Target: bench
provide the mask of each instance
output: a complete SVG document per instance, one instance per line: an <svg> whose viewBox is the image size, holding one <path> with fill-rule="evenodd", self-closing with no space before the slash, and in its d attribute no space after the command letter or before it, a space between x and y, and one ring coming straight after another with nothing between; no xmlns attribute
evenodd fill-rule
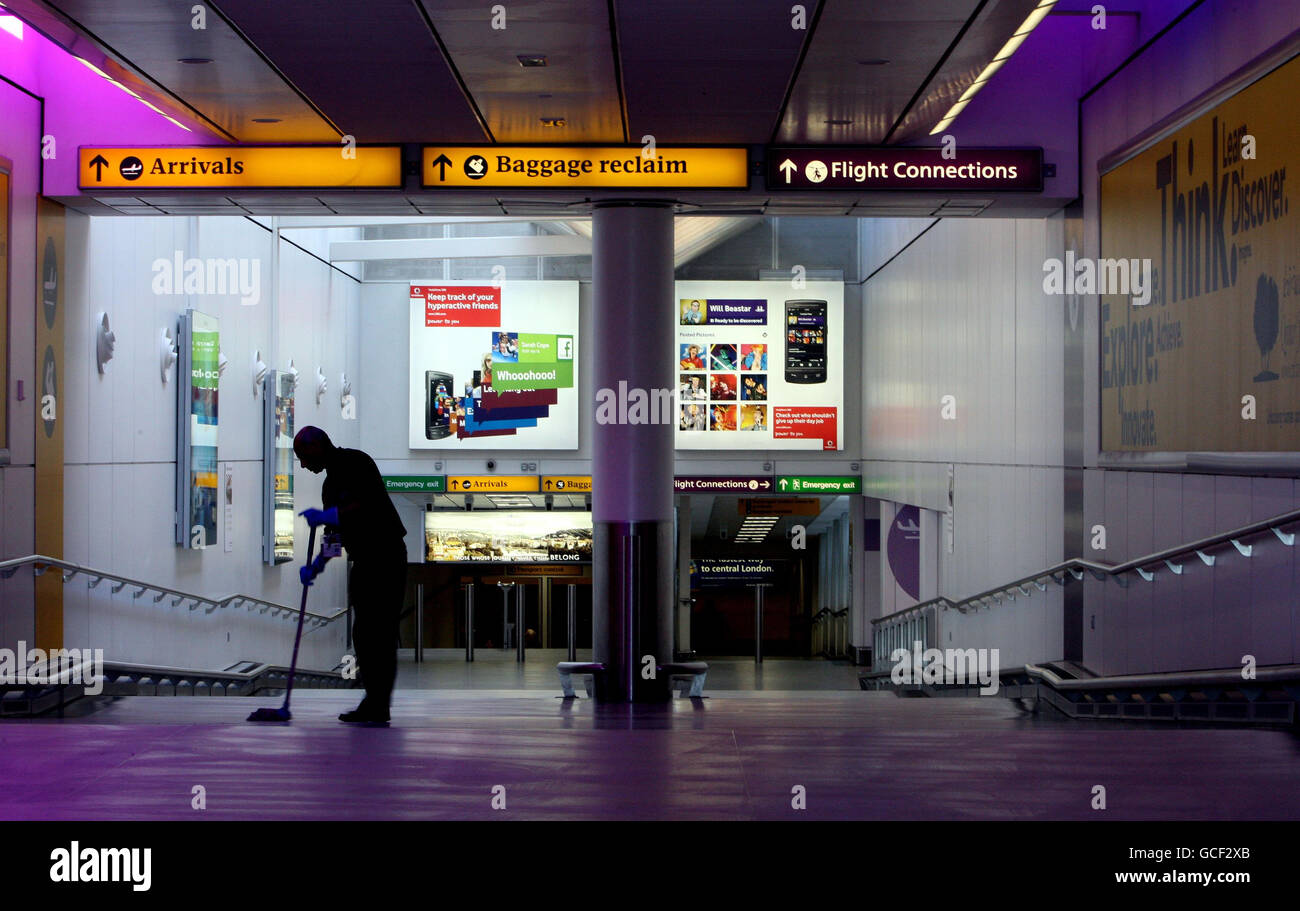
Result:
<svg viewBox="0 0 1300 911"><path fill-rule="evenodd" d="M702 697L709 664L702 662L685 662L656 665L657 676L678 683L681 694L693 698ZM578 675L584 677L585 686L588 697L593 696L595 678L608 670L604 664L595 662L558 662L557 669L564 698L575 698L571 677Z"/></svg>

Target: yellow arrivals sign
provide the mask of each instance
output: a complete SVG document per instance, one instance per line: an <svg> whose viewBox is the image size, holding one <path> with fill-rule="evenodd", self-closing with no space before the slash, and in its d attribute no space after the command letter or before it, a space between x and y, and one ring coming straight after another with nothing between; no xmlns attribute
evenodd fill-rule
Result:
<svg viewBox="0 0 1300 911"><path fill-rule="evenodd" d="M539 478L535 476L454 476L448 475L446 492L493 493L522 492L539 492Z"/></svg>
<svg viewBox="0 0 1300 911"><path fill-rule="evenodd" d="M343 146L212 146L161 148L80 148L79 153L79 187L89 189L333 188L400 188L402 184L401 148L397 146L348 148Z"/></svg>
<svg viewBox="0 0 1300 911"><path fill-rule="evenodd" d="M748 151L742 147L657 147L650 156L648 147L528 146L428 146L423 149L422 181L423 187L602 188L650 189L665 188L747 188L749 180Z"/></svg>
<svg viewBox="0 0 1300 911"><path fill-rule="evenodd" d="M591 476L543 476L541 488L543 492L580 493L592 492Z"/></svg>

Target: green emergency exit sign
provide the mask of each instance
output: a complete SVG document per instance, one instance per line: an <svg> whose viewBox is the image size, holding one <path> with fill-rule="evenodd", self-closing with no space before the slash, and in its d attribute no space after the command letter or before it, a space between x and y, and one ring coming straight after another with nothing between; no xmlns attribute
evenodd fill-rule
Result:
<svg viewBox="0 0 1300 911"><path fill-rule="evenodd" d="M432 476L383 476L386 489L391 492L429 492L440 493L446 491L446 475L434 475Z"/></svg>
<svg viewBox="0 0 1300 911"><path fill-rule="evenodd" d="M811 494L855 494L861 492L861 478L854 476L780 476L777 480L777 492L784 492Z"/></svg>

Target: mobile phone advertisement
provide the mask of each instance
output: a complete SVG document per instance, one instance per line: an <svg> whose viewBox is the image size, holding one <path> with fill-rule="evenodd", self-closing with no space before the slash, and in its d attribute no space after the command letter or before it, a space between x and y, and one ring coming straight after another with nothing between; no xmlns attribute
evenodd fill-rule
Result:
<svg viewBox="0 0 1300 911"><path fill-rule="evenodd" d="M678 387L676 448L724 450L750 449L835 451L843 449L843 286L835 282L807 282L797 290L787 282L677 282L674 305L677 328L674 354Z"/></svg>
<svg viewBox="0 0 1300 911"><path fill-rule="evenodd" d="M578 283L571 281L509 281L497 285L472 282L410 283L410 449L543 449L572 450L578 448Z"/></svg>

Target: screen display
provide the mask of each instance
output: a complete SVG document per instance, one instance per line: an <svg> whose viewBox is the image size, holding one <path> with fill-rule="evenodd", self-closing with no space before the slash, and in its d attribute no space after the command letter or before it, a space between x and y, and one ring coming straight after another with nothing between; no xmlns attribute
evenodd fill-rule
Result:
<svg viewBox="0 0 1300 911"><path fill-rule="evenodd" d="M416 449L576 449L578 444L578 283L570 281L509 281L498 286L453 282L410 285L410 355L411 387L409 447Z"/></svg>
<svg viewBox="0 0 1300 911"><path fill-rule="evenodd" d="M677 329L674 345L676 448L683 449L739 450L744 449L833 450L843 449L841 414L843 406L843 284L836 282L807 282L796 292L788 282L677 282L673 306Z"/></svg>
<svg viewBox="0 0 1300 911"><path fill-rule="evenodd" d="M493 510L469 513L449 510L425 512L425 558L427 562L567 563L571 564L590 563L592 554L592 515L588 511L561 512Z"/></svg>
<svg viewBox="0 0 1300 911"><path fill-rule="evenodd" d="M786 323L786 351L785 368L787 382L804 383L826 381L826 335L827 331L826 301L787 301L785 305Z"/></svg>

